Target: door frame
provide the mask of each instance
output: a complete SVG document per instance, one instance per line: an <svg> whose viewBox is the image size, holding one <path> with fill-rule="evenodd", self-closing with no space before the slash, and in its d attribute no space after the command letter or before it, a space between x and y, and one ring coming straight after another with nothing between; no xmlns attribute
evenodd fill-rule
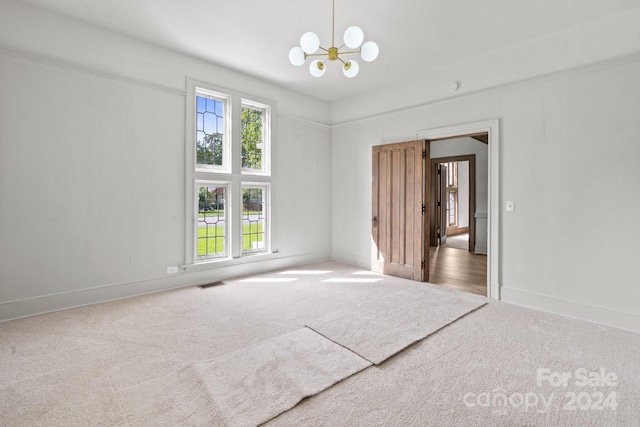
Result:
<svg viewBox="0 0 640 427"><path fill-rule="evenodd" d="M500 300L500 246L499 242L500 207L500 118L453 125L449 126L419 130L415 134L416 139L438 140L458 138L488 133L488 204L487 263L488 267L487 276L487 298Z"/></svg>
<svg viewBox="0 0 640 427"><path fill-rule="evenodd" d="M475 243L476 221L475 213L476 209L476 187L475 164L475 154L466 155L449 156L438 158L431 158L430 160L432 169L436 163L459 162L469 162L469 175L468 179L469 197L468 203L469 229L469 252L475 252ZM431 227L431 233L434 234L434 227ZM433 212L435 207L433 205L430 210ZM433 217L429 219L433 223ZM433 244L433 234L431 240ZM432 206L433 204L433 195L432 197Z"/></svg>

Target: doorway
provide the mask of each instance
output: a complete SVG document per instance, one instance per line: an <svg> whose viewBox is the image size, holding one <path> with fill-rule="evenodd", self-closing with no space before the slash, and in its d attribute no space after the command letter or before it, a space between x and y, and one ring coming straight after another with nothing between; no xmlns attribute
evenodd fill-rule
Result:
<svg viewBox="0 0 640 427"><path fill-rule="evenodd" d="M435 158L431 157L431 193L430 207L431 211L430 220L430 246L446 246L475 252L476 230L476 154L461 155Z"/></svg>
<svg viewBox="0 0 640 427"><path fill-rule="evenodd" d="M481 228L476 226L475 253L483 248L487 258L485 263L486 295L490 298L499 299L499 248L498 244L499 204L499 119L470 123L420 131L416 133L418 140L410 142L416 144L415 153L422 142L422 167L417 163L409 162L416 167L412 172L422 170L422 175L412 175L413 183L417 184L422 181L421 192L412 192L414 199L410 200L410 216L406 217L402 205L388 189L393 188L406 196L403 181L408 175L403 172L404 156L401 151L393 154L393 144L387 144L384 150L376 152L377 148L373 146L373 190L372 197L373 205L372 228L372 268L381 271L394 268L393 253L400 254L410 248L423 248L422 261L412 252L411 263L406 265L406 269L413 269L414 280L428 281L432 280L429 261L431 234L430 218L431 214L431 166L430 143L466 137L483 136L488 143L487 162L488 176L485 188L487 196L486 212L474 215L474 219L483 218L486 228L484 240L480 246L477 231ZM415 228L408 234L402 224L396 225L397 220L409 223ZM391 233L392 228L399 226L399 239L394 239L395 233ZM379 221L380 210L385 211L384 224ZM459 253L473 255L470 251L455 250ZM422 273L418 274L417 263L421 263ZM421 217L423 221L415 221L416 217ZM409 259L400 257L403 262Z"/></svg>
<svg viewBox="0 0 640 427"><path fill-rule="evenodd" d="M487 296L487 267L486 244L487 229L486 216L479 211L487 211L488 159L487 133L440 140L432 140L431 165L432 181L431 185L432 217L430 221L431 232L437 234L431 238L429 256L431 267L429 282L435 284ZM476 239L480 242L476 251ZM476 168L476 158L479 162Z"/></svg>

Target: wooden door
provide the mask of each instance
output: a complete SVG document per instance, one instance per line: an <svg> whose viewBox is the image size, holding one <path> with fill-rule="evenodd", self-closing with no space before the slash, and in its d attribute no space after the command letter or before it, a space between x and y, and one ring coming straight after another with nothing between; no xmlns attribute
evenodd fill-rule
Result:
<svg viewBox="0 0 640 427"><path fill-rule="evenodd" d="M448 168L443 163L436 161L431 161L431 198L430 203L431 207L430 212L431 217L430 226L430 245L435 247L446 244L446 234L448 221L447 178Z"/></svg>
<svg viewBox="0 0 640 427"><path fill-rule="evenodd" d="M372 150L373 168L372 201L372 271L420 281L428 281L428 273L429 211L428 206L429 176L427 172L429 155L429 142L421 140L376 146Z"/></svg>
<svg viewBox="0 0 640 427"><path fill-rule="evenodd" d="M445 245L447 237L447 227L449 223L449 194L447 189L448 181L448 168L445 164L441 164L439 175L440 183L439 191L438 208L439 226L438 233L439 245Z"/></svg>

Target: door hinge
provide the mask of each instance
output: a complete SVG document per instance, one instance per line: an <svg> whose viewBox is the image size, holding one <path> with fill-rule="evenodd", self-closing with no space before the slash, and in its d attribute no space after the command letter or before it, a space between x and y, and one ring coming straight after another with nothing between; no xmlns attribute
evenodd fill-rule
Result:
<svg viewBox="0 0 640 427"><path fill-rule="evenodd" d="M437 169L437 174L440 175L441 175L441 169Z"/></svg>
<svg viewBox="0 0 640 427"><path fill-rule="evenodd" d="M422 213L423 215L426 211L426 205L423 204L422 207Z"/></svg>
<svg viewBox="0 0 640 427"><path fill-rule="evenodd" d="M440 239L441 237L441 233L439 232L437 232L437 238Z"/></svg>
<svg viewBox="0 0 640 427"><path fill-rule="evenodd" d="M425 260L422 260L421 263L421 269L424 270L425 268Z"/></svg>
<svg viewBox="0 0 640 427"><path fill-rule="evenodd" d="M441 207L441 201L438 201L437 204L438 207Z"/></svg>
<svg viewBox="0 0 640 427"><path fill-rule="evenodd" d="M423 150L422 153L422 158L425 159L426 159L426 150Z"/></svg>

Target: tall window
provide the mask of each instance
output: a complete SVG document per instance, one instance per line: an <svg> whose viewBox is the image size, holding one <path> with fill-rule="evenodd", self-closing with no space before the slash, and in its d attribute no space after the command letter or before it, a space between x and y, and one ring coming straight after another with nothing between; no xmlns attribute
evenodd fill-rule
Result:
<svg viewBox="0 0 640 427"><path fill-rule="evenodd" d="M226 238L228 221L226 219L225 198L227 191L227 184L218 185L198 184L198 207L197 230L197 256L201 258L215 256L224 256L227 252Z"/></svg>
<svg viewBox="0 0 640 427"><path fill-rule="evenodd" d="M191 124L187 132L187 181L192 197L187 209L190 233L187 245L187 264L224 259L231 259L270 251L270 193L271 189L270 154L273 104L266 101L189 80L187 114Z"/></svg>
<svg viewBox="0 0 640 427"><path fill-rule="evenodd" d="M247 171L264 172L263 163L263 150L265 146L264 142L265 138L263 122L265 114L265 110L259 107L248 105L242 105L242 168Z"/></svg>
<svg viewBox="0 0 640 427"><path fill-rule="evenodd" d="M450 162L446 163L447 169L447 190L448 216L449 214L448 223L449 226L458 226L458 162Z"/></svg>
<svg viewBox="0 0 640 427"><path fill-rule="evenodd" d="M265 201L266 187L252 184L243 186L242 190L243 202L243 210L242 214L243 226L243 253L260 252L264 250L265 246L265 221L266 223Z"/></svg>
<svg viewBox="0 0 640 427"><path fill-rule="evenodd" d="M198 170L205 171L210 171L229 172L229 139L227 129L230 127L227 118L229 116L228 109L228 96L215 92L202 89L197 89L195 99L196 103L195 114L196 132L195 136L196 146L196 166Z"/></svg>

